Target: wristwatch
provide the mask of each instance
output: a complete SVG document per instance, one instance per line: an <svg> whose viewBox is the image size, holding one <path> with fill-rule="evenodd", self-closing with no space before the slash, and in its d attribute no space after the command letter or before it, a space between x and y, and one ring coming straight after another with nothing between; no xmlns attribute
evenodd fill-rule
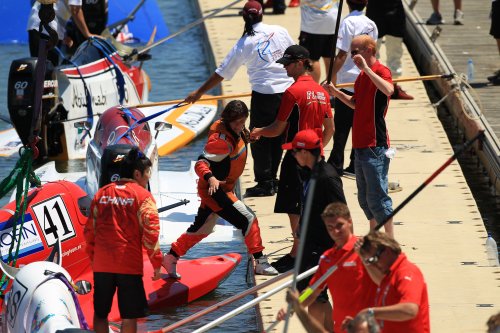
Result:
<svg viewBox="0 0 500 333"><path fill-rule="evenodd" d="M368 308L367 313L369 316L374 317L375 317L374 310L373 308Z"/></svg>

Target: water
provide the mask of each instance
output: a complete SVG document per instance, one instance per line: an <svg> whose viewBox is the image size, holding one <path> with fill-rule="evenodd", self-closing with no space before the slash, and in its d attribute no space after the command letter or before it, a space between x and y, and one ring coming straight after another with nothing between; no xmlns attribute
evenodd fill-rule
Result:
<svg viewBox="0 0 500 333"><path fill-rule="evenodd" d="M205 56L211 52L203 43L203 30L199 27L190 30L176 37L172 41L151 50L152 60L144 63L144 68L151 78L153 86L150 96L150 101L159 101L183 98L200 85L211 73L208 69L213 67ZM246 272L246 249L243 242L235 242L199 245L190 251L186 259L231 252L237 252L243 255L242 262L227 280L222 283L215 291L186 306L153 312L140 326L141 332L160 328L173 323L211 305L251 287L245 280ZM195 0L183 1L163 0L157 2L172 33L198 18L196 8ZM27 45L0 45L0 114L8 117L7 102L7 83L10 64L13 59L25 57L29 54ZM160 170L181 170L188 169L191 160L196 159L203 148L206 138L202 134L199 139L194 141L188 146L169 156L160 159ZM254 310L249 310L211 331L214 332L246 332L257 331L256 314ZM176 332L190 332L253 298L247 297L197 320L194 324L176 330ZM0 158L0 179L5 179L17 160L17 158ZM61 170L83 171L84 167L83 161L72 161L68 163L58 163L57 168ZM0 121L0 130L11 126ZM7 202L5 198L0 201L0 207Z"/></svg>

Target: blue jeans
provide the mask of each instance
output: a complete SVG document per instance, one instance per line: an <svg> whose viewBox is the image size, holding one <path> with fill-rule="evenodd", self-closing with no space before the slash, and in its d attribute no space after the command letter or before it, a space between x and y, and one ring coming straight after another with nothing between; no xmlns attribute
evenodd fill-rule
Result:
<svg viewBox="0 0 500 333"><path fill-rule="evenodd" d="M358 201L368 220L374 219L379 223L383 222L392 212L392 201L388 194L388 172L390 159L385 156L386 147L372 147L370 148L362 148L354 149L355 155L355 170L358 193Z"/></svg>

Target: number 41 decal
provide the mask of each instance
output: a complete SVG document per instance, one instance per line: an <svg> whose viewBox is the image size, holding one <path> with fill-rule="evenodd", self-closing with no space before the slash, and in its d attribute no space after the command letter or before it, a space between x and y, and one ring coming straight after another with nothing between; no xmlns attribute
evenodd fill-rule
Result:
<svg viewBox="0 0 500 333"><path fill-rule="evenodd" d="M75 236L75 230L64 202L61 196L56 196L31 207L36 217L38 223L43 232L48 247L55 245L59 237L61 242Z"/></svg>

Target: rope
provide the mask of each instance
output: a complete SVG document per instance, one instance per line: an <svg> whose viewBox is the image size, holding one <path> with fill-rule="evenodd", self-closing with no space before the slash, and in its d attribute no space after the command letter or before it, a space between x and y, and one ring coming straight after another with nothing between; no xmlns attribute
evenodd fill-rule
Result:
<svg viewBox="0 0 500 333"><path fill-rule="evenodd" d="M0 199L8 193L16 186L16 207L15 212L11 220L13 221L12 232L12 241L9 250L7 261L11 266L15 266L17 262L21 240L22 231L25 220L25 214L28 203L32 197L28 197L28 191L32 182L37 187L41 186L40 180L33 171L33 157L34 151L30 148L23 148L20 153L20 158L17 162L14 168L10 173L0 184ZM0 296L4 289L7 277L4 273L0 281ZM14 245L17 244L14 254L13 255Z"/></svg>
<svg viewBox="0 0 500 333"><path fill-rule="evenodd" d="M105 43L104 41L97 37L90 37L89 39L94 42L94 46L99 49L110 63L112 64L115 71L119 96L119 103L122 105L125 97L125 82L123 74L118 66L112 58L112 54L118 51L111 48L109 44Z"/></svg>
<svg viewBox="0 0 500 333"><path fill-rule="evenodd" d="M181 102L171 107L153 114L151 115L135 121L135 122L131 124L127 131L126 131L119 136L115 139L115 145L121 138L125 137L139 125L154 118L159 116L176 108L178 108L187 104L188 103ZM130 113L126 107L123 108L129 112L125 112L125 115L126 114Z"/></svg>
<svg viewBox="0 0 500 333"><path fill-rule="evenodd" d="M457 80L458 80L458 84L452 85L452 89L445 95L440 99L437 102L430 104L435 108L439 107L452 93L456 93L460 91L469 90L472 95L474 99L478 104L479 110L479 115L472 115L469 109L468 111L462 99L461 101L462 105L462 110L464 114L468 119L473 120L477 120L482 117L484 108L480 97L476 90L472 87L468 81L466 74L462 73L456 76Z"/></svg>
<svg viewBox="0 0 500 333"><path fill-rule="evenodd" d="M481 100L479 95L476 90L472 87L468 81L466 74L462 73L461 74L456 77L459 81L461 90L463 91L465 86L467 90L468 89L473 96L475 101L477 101L479 108L479 114L476 116L471 114L469 110L469 113L464 106L463 110L466 117L472 120L476 120L482 117L484 108Z"/></svg>

